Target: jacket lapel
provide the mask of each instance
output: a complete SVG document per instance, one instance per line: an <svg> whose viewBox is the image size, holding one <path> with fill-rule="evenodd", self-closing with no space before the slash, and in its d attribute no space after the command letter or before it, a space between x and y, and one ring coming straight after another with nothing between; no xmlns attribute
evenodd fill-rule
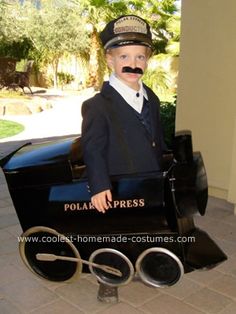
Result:
<svg viewBox="0 0 236 314"><path fill-rule="evenodd" d="M144 86L147 92L150 112L151 134L147 131L145 127L141 122L135 112L135 111L123 98L114 88L110 86L108 82L105 82L102 87L101 94L109 101L109 105L113 106L113 108L117 114L118 117L121 125L124 125L124 121L130 121L130 123L136 124L136 125L143 134L147 137L148 141L152 141L151 142L155 141L156 131L156 114L155 110L154 101L152 95L149 91L149 89Z"/></svg>

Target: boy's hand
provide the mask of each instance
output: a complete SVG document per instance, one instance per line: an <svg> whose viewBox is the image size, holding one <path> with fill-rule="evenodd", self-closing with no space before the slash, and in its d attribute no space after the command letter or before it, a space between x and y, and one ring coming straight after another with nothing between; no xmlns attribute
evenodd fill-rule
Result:
<svg viewBox="0 0 236 314"><path fill-rule="evenodd" d="M100 212L105 213L109 208L107 201L112 201L112 195L110 190L106 190L92 196L91 201L93 206Z"/></svg>

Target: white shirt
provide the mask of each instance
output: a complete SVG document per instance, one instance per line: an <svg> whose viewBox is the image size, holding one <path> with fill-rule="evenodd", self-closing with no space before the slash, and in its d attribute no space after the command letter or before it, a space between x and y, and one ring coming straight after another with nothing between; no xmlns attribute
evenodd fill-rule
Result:
<svg viewBox="0 0 236 314"><path fill-rule="evenodd" d="M130 106L138 112L141 113L143 104L144 96L148 101L148 97L145 89L144 89L142 81L139 82L140 86L140 87L139 91L136 91L128 86L123 82L119 79L118 79L114 73L112 73L109 79L109 83L124 99Z"/></svg>

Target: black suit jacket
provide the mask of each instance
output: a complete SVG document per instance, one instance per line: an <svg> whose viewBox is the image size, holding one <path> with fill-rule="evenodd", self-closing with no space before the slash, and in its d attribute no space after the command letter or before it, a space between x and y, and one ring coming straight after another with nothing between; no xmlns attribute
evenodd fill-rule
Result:
<svg viewBox="0 0 236 314"><path fill-rule="evenodd" d="M148 87L143 85L147 92L150 111L151 135L141 122L134 110L113 87L110 86L108 82L105 82L100 93L85 101L82 106L82 115L83 119L82 126L82 144L83 156L86 167L90 189L92 195L107 189L112 189L110 178L111 175L151 172L160 170L160 162L163 151L165 147L161 125L159 109L160 103L158 98Z"/></svg>

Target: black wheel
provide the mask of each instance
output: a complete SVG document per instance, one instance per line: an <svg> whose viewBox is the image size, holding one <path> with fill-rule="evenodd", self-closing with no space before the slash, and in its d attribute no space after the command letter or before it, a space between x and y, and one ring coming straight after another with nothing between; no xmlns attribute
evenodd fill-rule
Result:
<svg viewBox="0 0 236 314"><path fill-rule="evenodd" d="M141 253L136 262L136 270L140 277L143 282L154 287L160 287L171 286L178 282L184 273L184 269L182 263L176 255L170 251L164 248L153 247L148 249Z"/></svg>
<svg viewBox="0 0 236 314"><path fill-rule="evenodd" d="M119 270L121 272L121 276L117 276L104 271L91 265L89 267L91 272L97 277L98 281L107 285L115 287L116 286L124 285L128 283L132 280L134 274L134 270L133 266L131 262L124 254L117 250L109 248L103 248L94 251L89 258L89 262L100 264L112 267Z"/></svg>
<svg viewBox="0 0 236 314"><path fill-rule="evenodd" d="M69 239L64 236L53 229L46 227L40 226L32 227L22 234L21 238L22 240L19 245L19 249L21 257L26 266L34 273L41 277L48 280L60 282L63 281L71 281L79 278L82 271L82 262L75 262L58 260L52 261L44 261L36 259L36 254L43 253L65 256L80 258L80 254L76 248Z"/></svg>

